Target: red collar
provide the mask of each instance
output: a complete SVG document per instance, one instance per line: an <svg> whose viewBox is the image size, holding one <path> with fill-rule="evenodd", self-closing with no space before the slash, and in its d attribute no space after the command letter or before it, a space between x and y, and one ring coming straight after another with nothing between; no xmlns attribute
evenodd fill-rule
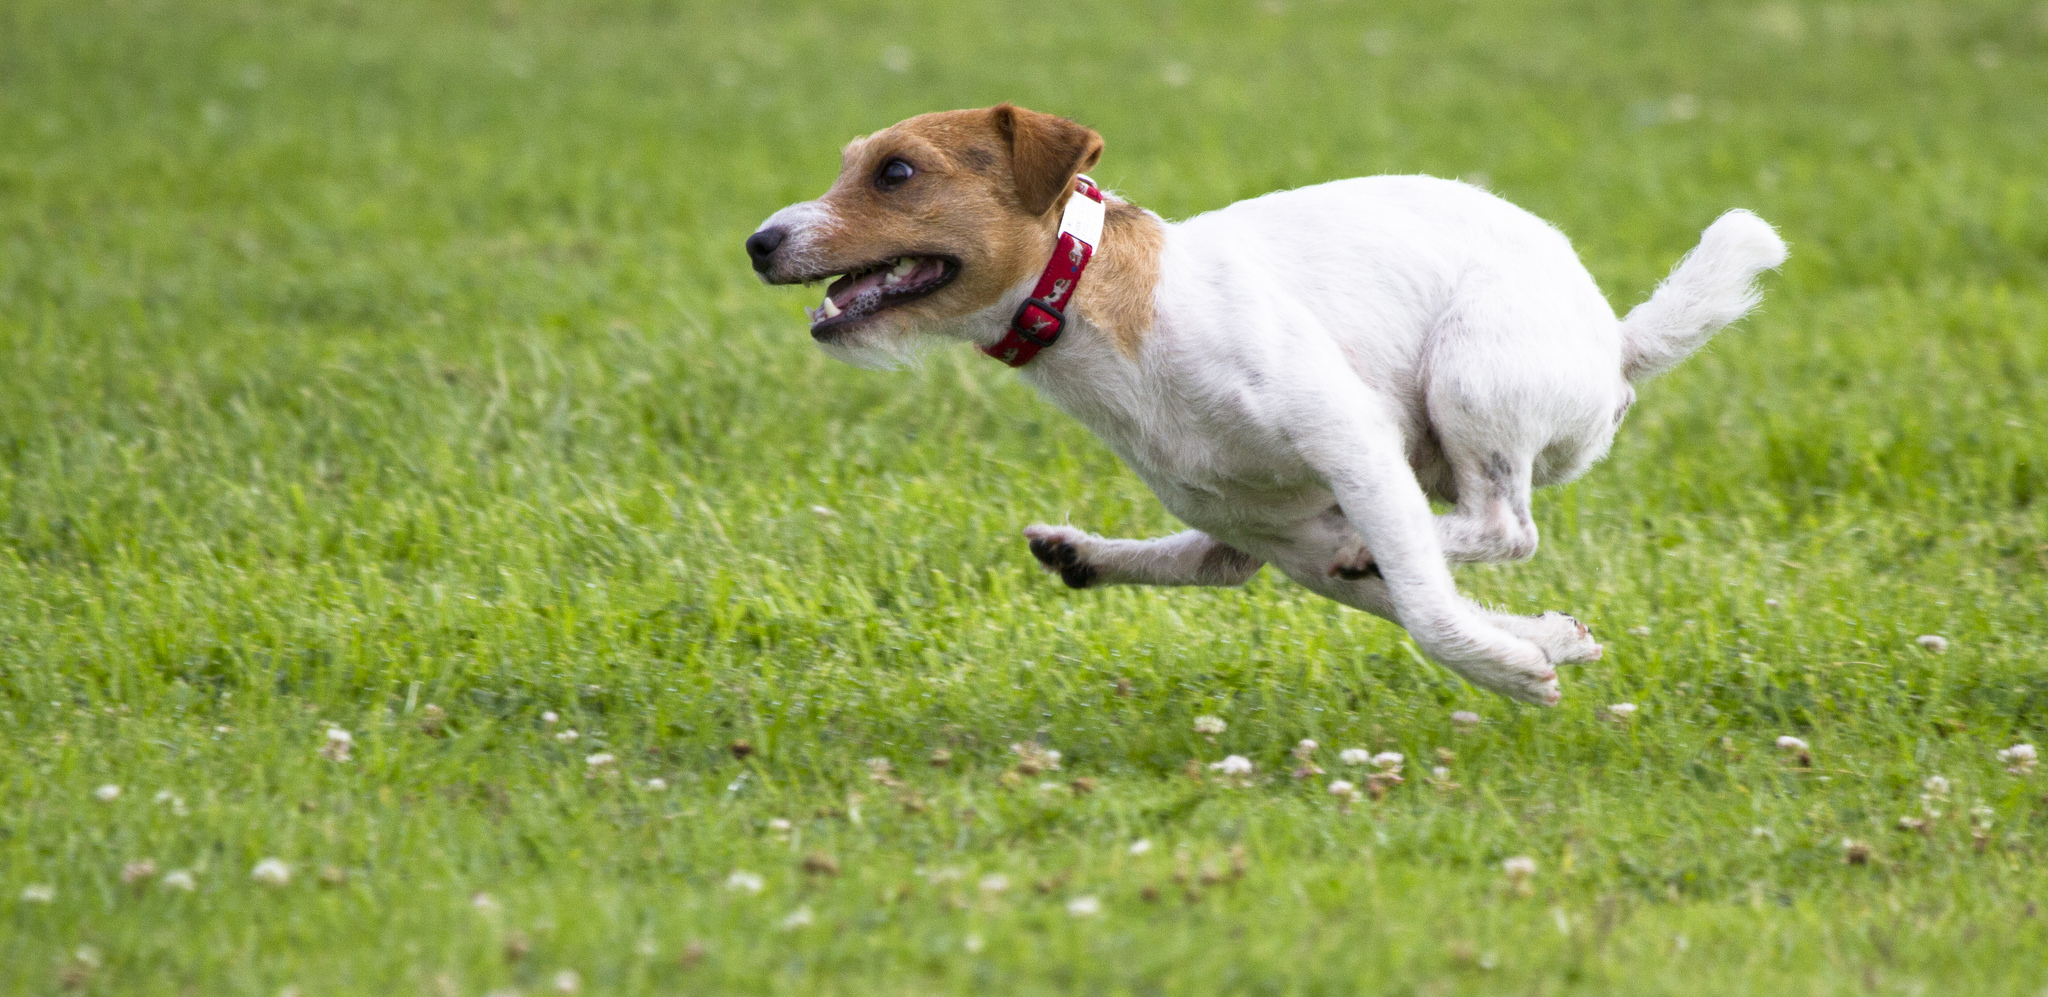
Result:
<svg viewBox="0 0 2048 997"><path fill-rule="evenodd" d="M1068 320L1062 306L1070 303L1080 278L1100 243L1105 214L1102 192L1086 174L1076 176L1076 188L1063 211L1056 248L1030 296L1016 311L1003 337L994 345L982 347L982 351L1014 368L1028 364L1041 350L1056 343Z"/></svg>

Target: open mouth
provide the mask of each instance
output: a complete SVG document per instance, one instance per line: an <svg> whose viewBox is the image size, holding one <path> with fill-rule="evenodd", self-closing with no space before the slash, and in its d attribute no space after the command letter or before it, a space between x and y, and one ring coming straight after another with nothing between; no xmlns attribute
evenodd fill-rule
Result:
<svg viewBox="0 0 2048 997"><path fill-rule="evenodd" d="M939 256L904 256L877 262L839 276L828 286L825 297L819 306L809 309L813 338L822 338L872 317L882 311L920 299L942 288L954 278L960 268L956 261Z"/></svg>

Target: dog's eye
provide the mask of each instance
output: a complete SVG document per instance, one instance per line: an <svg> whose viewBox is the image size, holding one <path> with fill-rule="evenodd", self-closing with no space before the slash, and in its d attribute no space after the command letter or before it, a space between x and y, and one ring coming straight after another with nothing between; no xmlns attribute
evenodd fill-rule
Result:
<svg viewBox="0 0 2048 997"><path fill-rule="evenodd" d="M891 159L882 165L876 176L876 184L883 190L894 189L910 179L917 171L907 162L900 159Z"/></svg>

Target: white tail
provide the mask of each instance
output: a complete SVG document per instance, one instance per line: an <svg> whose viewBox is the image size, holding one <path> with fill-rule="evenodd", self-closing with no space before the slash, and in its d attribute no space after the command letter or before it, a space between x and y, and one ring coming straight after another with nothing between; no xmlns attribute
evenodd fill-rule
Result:
<svg viewBox="0 0 2048 997"><path fill-rule="evenodd" d="M1779 267L1787 257L1786 245L1769 224L1747 210L1737 209L1724 213L1705 230L1699 244L1679 262L1647 301L1630 311L1622 323L1622 373L1631 382L1642 381L1668 370L1704 345L1716 333L1754 308L1762 297L1754 282L1761 272Z"/></svg>

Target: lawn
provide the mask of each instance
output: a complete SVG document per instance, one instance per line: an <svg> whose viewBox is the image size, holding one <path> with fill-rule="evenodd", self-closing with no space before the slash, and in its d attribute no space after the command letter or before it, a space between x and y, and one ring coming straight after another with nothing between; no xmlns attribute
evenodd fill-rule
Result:
<svg viewBox="0 0 2048 997"><path fill-rule="evenodd" d="M0 991L9 994L1162 994L2032 994L2048 986L2048 778L1997 754L2048 734L2048 5L1551 3L982 4L17 0L0 7ZM1400 629L1263 575L1242 591L1067 590L1037 570L1017 531L1038 519L1139 536L1178 528L1114 456L989 359L958 349L896 374L837 366L807 341L801 292L758 285L740 242L774 208L823 191L844 140L918 112L1008 100L1085 121L1109 142L1097 179L1171 218L1338 176L1417 171L1478 181L1562 227L1619 309L1636 303L1722 209L1745 205L1780 226L1793 251L1760 312L1643 394L1603 465L1535 505L1544 547L1532 563L1460 570L1467 592L1523 611L1570 610L1606 641L1605 659L1567 672L1563 705L1545 711L1482 694L1420 659ZM1404 754L1404 782L1348 807L1325 791L1347 747ZM1327 774L1293 777L1302 738ZM1206 767L1236 753L1249 777Z"/></svg>

